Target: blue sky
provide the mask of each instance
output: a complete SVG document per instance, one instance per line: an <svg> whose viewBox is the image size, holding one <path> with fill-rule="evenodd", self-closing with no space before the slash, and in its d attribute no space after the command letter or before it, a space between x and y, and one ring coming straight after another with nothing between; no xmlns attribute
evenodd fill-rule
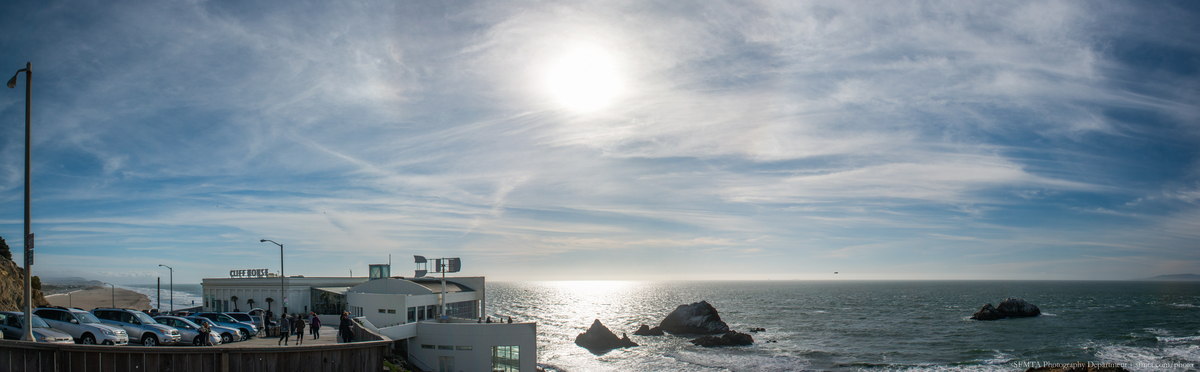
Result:
<svg viewBox="0 0 1200 372"><path fill-rule="evenodd" d="M279 268L279 249L259 238L284 243L287 275L364 275L368 264L394 261L393 273L408 275L412 255L464 258L464 275L487 275L489 280L902 279L1127 279L1200 270L1200 23L1194 2L911 2L533 1L465 2L9 1L0 6L0 65L13 71L33 62L33 227L38 239L35 275L76 276L121 283L151 283L171 265L180 283L227 275L230 269ZM18 248L22 229L24 77L0 99L0 236Z"/></svg>

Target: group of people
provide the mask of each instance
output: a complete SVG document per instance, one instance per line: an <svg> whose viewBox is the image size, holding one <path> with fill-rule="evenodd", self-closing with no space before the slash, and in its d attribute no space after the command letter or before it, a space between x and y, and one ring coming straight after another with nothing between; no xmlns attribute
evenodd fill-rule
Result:
<svg viewBox="0 0 1200 372"><path fill-rule="evenodd" d="M320 319L313 311L308 314L301 316L294 314L283 318L279 321L280 333L280 338L276 345L289 345L289 340L293 334L296 338L297 345L302 345L304 330L307 326L311 335L314 340L320 338L320 329L322 324ZM351 329L349 312L344 312L341 316L339 327L339 335L343 343L348 343L352 341L353 337L353 332Z"/></svg>
<svg viewBox="0 0 1200 372"><path fill-rule="evenodd" d="M277 344L288 345L288 342L293 334L296 338L297 345L302 345L305 327L309 328L309 333L314 340L320 338L321 320L313 311L308 314L303 314L299 316L295 314L282 318L279 323L280 331L280 338Z"/></svg>

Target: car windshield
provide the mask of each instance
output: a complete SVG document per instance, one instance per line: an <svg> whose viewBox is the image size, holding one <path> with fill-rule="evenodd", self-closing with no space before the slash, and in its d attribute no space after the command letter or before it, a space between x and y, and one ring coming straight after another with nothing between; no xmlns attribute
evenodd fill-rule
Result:
<svg viewBox="0 0 1200 372"><path fill-rule="evenodd" d="M75 312L74 315L79 318L81 323L102 323L90 313L82 312Z"/></svg>
<svg viewBox="0 0 1200 372"><path fill-rule="evenodd" d="M238 321L228 315L224 314L218 314L217 319L218 321L232 323L237 323Z"/></svg>
<svg viewBox="0 0 1200 372"><path fill-rule="evenodd" d="M216 325L212 322L212 321L206 318L198 317L194 318L190 318L190 319L198 324L207 324L211 327Z"/></svg>
<svg viewBox="0 0 1200 372"><path fill-rule="evenodd" d="M46 323L38 316L34 315L32 318L32 328L50 328L47 323ZM17 317L19 324L24 324L24 315L18 315Z"/></svg>
<svg viewBox="0 0 1200 372"><path fill-rule="evenodd" d="M251 317L249 315L245 314L227 314L230 316L240 321L244 322L248 322L252 321Z"/></svg>
<svg viewBox="0 0 1200 372"><path fill-rule="evenodd" d="M136 318L143 324L149 325L150 324L157 324L158 322L145 313L138 312L134 312L133 314L135 318Z"/></svg>
<svg viewBox="0 0 1200 372"><path fill-rule="evenodd" d="M185 319L177 319L178 324L180 324L196 329L200 327L199 325L189 320Z"/></svg>

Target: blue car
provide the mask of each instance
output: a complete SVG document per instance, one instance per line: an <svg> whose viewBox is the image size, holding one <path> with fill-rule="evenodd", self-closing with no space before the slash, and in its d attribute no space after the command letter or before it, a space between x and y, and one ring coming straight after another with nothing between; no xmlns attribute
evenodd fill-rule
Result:
<svg viewBox="0 0 1200 372"><path fill-rule="evenodd" d="M194 316L208 319L220 326L238 329L239 330L240 340L247 340L257 334L257 327L251 323L245 322L241 322L233 317L224 313L214 312L203 312L194 314Z"/></svg>

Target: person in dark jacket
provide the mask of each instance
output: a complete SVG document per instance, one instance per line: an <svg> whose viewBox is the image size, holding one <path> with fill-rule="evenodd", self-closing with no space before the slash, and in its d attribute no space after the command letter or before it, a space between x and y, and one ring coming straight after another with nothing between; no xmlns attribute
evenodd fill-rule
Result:
<svg viewBox="0 0 1200 372"><path fill-rule="evenodd" d="M280 318L279 325L279 332L280 338L277 344L282 343L286 346L291 334L290 331L290 320L285 316Z"/></svg>
<svg viewBox="0 0 1200 372"><path fill-rule="evenodd" d="M304 337L305 321L303 317L304 314L300 314L295 317L294 326L293 324L294 332L296 337L297 345L302 345L303 337Z"/></svg>
<svg viewBox="0 0 1200 372"><path fill-rule="evenodd" d="M339 330L339 335L343 343L348 343L352 342L353 338L353 332L351 328L351 321L350 316L348 311L344 311L340 319Z"/></svg>
<svg viewBox="0 0 1200 372"><path fill-rule="evenodd" d="M310 330L314 340L319 338L320 335L319 332L321 326L321 322L319 318L314 312L310 312Z"/></svg>

